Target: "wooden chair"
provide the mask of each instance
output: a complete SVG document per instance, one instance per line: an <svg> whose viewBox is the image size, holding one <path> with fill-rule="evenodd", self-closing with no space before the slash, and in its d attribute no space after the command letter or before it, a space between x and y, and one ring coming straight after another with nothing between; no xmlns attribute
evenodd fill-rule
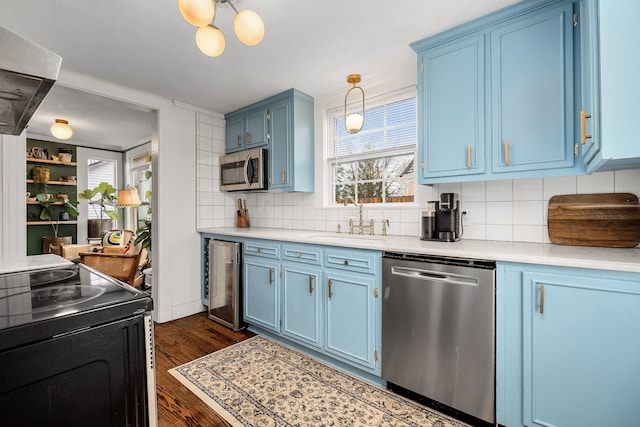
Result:
<svg viewBox="0 0 640 427"><path fill-rule="evenodd" d="M138 245L132 245L128 253L123 253L126 246L102 246L99 250L91 252L79 252L80 263L84 264L112 277L127 283L132 286L140 285L143 281L143 275L137 276L137 272L143 268L147 262L147 251ZM125 229L125 241L129 241L133 240L133 232Z"/></svg>

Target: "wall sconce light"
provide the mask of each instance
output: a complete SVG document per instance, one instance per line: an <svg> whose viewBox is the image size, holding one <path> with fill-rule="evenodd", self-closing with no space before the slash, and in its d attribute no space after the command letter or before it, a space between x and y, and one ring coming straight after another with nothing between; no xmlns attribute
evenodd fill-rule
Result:
<svg viewBox="0 0 640 427"><path fill-rule="evenodd" d="M235 12L234 25L234 31L238 39L246 45L250 46L257 45L262 39L264 35L264 23L258 14L251 10L238 11L230 0L178 0L178 7L184 19L192 25L199 27L196 33L196 43L200 51L206 55L211 57L215 57L222 54L226 45L224 34L214 23L217 6L224 3L228 3Z"/></svg>
<svg viewBox="0 0 640 427"><path fill-rule="evenodd" d="M361 80L361 76L358 74L351 74L347 76L347 82L353 85L348 91L345 96L345 107L344 111L345 121L345 127L348 132L352 134L358 133L362 129L364 122L365 100L365 95L363 89L357 85ZM348 114L347 107L349 94L355 89L357 89L361 91L362 105L361 110Z"/></svg>
<svg viewBox="0 0 640 427"><path fill-rule="evenodd" d="M73 134L73 130L69 125L67 120L59 119L55 119L55 123L51 125L50 130L51 133L55 138L63 140L69 139Z"/></svg>

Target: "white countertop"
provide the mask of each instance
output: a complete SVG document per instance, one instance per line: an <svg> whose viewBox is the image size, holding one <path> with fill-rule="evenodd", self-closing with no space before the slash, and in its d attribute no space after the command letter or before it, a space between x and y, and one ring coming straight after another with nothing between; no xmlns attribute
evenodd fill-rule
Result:
<svg viewBox="0 0 640 427"><path fill-rule="evenodd" d="M423 241L417 237L403 236L361 236L317 231L251 227L247 228L224 227L222 228L202 228L198 232L252 239L262 239L306 243L320 245L368 249L384 251L493 260L500 261L573 267L623 271L640 273L640 248L629 249L584 247L549 244L479 240L462 240L452 243Z"/></svg>
<svg viewBox="0 0 640 427"><path fill-rule="evenodd" d="M44 254L40 255L27 256L11 259L0 259L0 274L23 271L31 270L46 269L74 265L71 261L65 259L57 255L51 254Z"/></svg>

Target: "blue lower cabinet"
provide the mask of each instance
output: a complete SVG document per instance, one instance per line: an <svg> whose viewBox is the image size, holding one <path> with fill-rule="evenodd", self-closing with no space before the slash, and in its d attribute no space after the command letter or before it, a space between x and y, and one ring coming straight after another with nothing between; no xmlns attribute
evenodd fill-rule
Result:
<svg viewBox="0 0 640 427"><path fill-rule="evenodd" d="M322 272L319 267L303 266L290 263L282 263L282 284L283 312L282 335L305 345L322 349L323 344L322 335Z"/></svg>
<svg viewBox="0 0 640 427"><path fill-rule="evenodd" d="M376 331L375 327L378 321L376 310L376 279L372 276L366 277L362 275L347 274L325 271L326 299L326 351L329 353L369 371L376 371L378 357L376 347Z"/></svg>
<svg viewBox="0 0 640 427"><path fill-rule="evenodd" d="M247 323L254 324L269 331L279 333L280 331L280 281L279 276L280 266L278 262L266 259L249 256L245 256L243 262L243 270L244 284L243 295L244 308L243 306L244 319Z"/></svg>
<svg viewBox="0 0 640 427"><path fill-rule="evenodd" d="M519 284L515 269L498 276L498 304L520 302L516 305L498 307L497 341L498 345L497 356L498 421L505 426L543 426L582 427L610 425L631 427L640 425L640 414L637 410L640 398L640 274L555 267L522 265ZM511 283L500 283L500 278L511 278ZM512 360L522 360L520 365Z"/></svg>
<svg viewBox="0 0 640 427"><path fill-rule="evenodd" d="M337 248L296 243L254 240L245 242L243 266L244 320L256 332L264 331L295 344L308 348L348 369L355 366L353 372L375 380L381 373L379 350L381 342L381 305L378 296L381 277L381 253L377 251Z"/></svg>

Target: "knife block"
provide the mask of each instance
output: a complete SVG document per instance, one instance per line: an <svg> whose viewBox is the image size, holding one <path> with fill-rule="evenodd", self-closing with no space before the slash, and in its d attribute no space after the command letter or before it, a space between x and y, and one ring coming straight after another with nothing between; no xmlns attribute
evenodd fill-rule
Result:
<svg viewBox="0 0 640 427"><path fill-rule="evenodd" d="M237 214L237 218L236 225L239 228L246 228L250 227L250 224L247 211L246 209L241 209L243 210L238 210Z"/></svg>

